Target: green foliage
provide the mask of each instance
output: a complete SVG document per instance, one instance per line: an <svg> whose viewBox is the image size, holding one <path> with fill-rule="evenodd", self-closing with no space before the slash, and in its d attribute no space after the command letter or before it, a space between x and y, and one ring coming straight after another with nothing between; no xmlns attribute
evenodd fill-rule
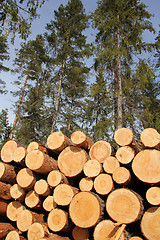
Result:
<svg viewBox="0 0 160 240"><path fill-rule="evenodd" d="M8 117L8 110L6 109L4 110L2 110L0 114L0 150L1 148L4 144L6 142L10 139L9 138L11 127L9 124Z"/></svg>
<svg viewBox="0 0 160 240"><path fill-rule="evenodd" d="M30 31L31 23L37 16L38 18L37 9L43 5L45 1L46 0L3 0L1 1L0 2L0 22L3 27L5 35L8 37L11 33L11 40L13 44L16 33L23 39L27 38Z"/></svg>

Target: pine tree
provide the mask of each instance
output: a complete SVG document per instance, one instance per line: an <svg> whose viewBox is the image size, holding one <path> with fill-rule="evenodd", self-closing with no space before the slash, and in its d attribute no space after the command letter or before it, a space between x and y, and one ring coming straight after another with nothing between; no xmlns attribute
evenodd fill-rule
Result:
<svg viewBox="0 0 160 240"><path fill-rule="evenodd" d="M7 109L3 110L2 110L0 114L0 150L1 148L5 142L7 142L9 140L10 130L11 129L8 118L8 110Z"/></svg>
<svg viewBox="0 0 160 240"><path fill-rule="evenodd" d="M82 2L79 0L70 0L66 6L60 5L57 11L54 11L54 19L48 24L46 28L49 31L45 34L48 42L49 47L53 64L55 68L55 77L54 79L56 83L57 92L54 106L54 110L52 127L51 132L55 131L58 127L57 120L61 111L60 107L65 105L63 99L67 100L69 105L68 110L71 114L71 105L75 104L76 100L75 99L79 99L80 92L82 94L81 88L85 87L84 85L86 77L85 77L87 69L84 63L84 57L89 56L89 45L86 44L86 36L82 33L87 27L88 18L85 13ZM80 83L82 85L80 88ZM72 114L73 116L73 109Z"/></svg>
<svg viewBox="0 0 160 240"><path fill-rule="evenodd" d="M112 103L114 114L114 128L116 129L121 127L125 125L124 113L125 109L124 108L125 94L126 82L125 77L129 74L131 66L133 62L133 56L143 51L149 49L149 44L144 43L142 38L142 34L145 30L154 31L152 25L149 21L151 16L147 10L145 4L144 4L137 0L132 1L128 0L127 1L123 0L122 1L116 0L113 1L109 0L102 0L98 2L98 6L92 16L93 22L94 27L98 30L96 37L96 56L97 54L96 63L98 69L99 63L103 64L104 68L108 74L109 77L112 77L112 91L113 95Z"/></svg>

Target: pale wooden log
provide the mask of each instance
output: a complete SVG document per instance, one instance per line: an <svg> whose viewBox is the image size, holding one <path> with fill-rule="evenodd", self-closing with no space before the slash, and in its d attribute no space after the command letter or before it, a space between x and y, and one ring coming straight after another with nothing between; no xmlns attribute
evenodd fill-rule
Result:
<svg viewBox="0 0 160 240"><path fill-rule="evenodd" d="M54 159L50 157L42 152L38 150L34 150L30 152L29 152L26 157L25 160L26 166L30 169L36 172L43 174L47 174L51 171L57 169L57 161Z"/></svg>
<svg viewBox="0 0 160 240"><path fill-rule="evenodd" d="M26 150L24 147L20 146L21 147L17 147L14 152L13 155L13 161L23 166L25 166L25 159L27 151Z"/></svg>
<svg viewBox="0 0 160 240"><path fill-rule="evenodd" d="M12 184L16 183L16 168L13 166L12 165L1 162L0 163L0 181L1 181Z"/></svg>
<svg viewBox="0 0 160 240"><path fill-rule="evenodd" d="M26 209L22 211L17 217L17 227L21 232L25 232L28 231L28 230L33 223L36 222L42 223L43 221L43 216L44 218L43 214L38 214L34 212L33 212L30 210Z"/></svg>
<svg viewBox="0 0 160 240"><path fill-rule="evenodd" d="M125 164L126 165L130 163L132 163L130 162L134 159L135 155L135 150L129 146L125 146L121 147L117 150L116 155L115 155L117 159L121 164Z"/></svg>
<svg viewBox="0 0 160 240"><path fill-rule="evenodd" d="M47 222L49 229L53 231L54 232L64 231L68 231L70 227L69 226L68 217L68 213L64 211L61 209L56 208L52 210L48 215Z"/></svg>
<svg viewBox="0 0 160 240"><path fill-rule="evenodd" d="M121 189L117 189L111 192L108 197L106 203L106 210L110 217L115 221L119 223L123 223L128 224L137 221L141 217L142 211L142 203L140 197L132 191L128 189L124 188L119 188Z"/></svg>
<svg viewBox="0 0 160 240"><path fill-rule="evenodd" d="M10 223L6 223L0 222L0 239L4 239L9 232L15 229Z"/></svg>
<svg viewBox="0 0 160 240"><path fill-rule="evenodd" d="M124 167L120 167L118 168L113 172L112 177L114 181L115 182L120 185L126 186L127 185L130 183L131 177L130 171L126 168Z"/></svg>
<svg viewBox="0 0 160 240"><path fill-rule="evenodd" d="M97 193L101 195L106 195L110 193L113 189L114 187L112 178L109 174L103 173L100 174L95 178L94 183L94 188Z"/></svg>
<svg viewBox="0 0 160 240"><path fill-rule="evenodd" d="M4 199L5 200L10 200L11 199L10 190L10 189L12 185L10 184L5 183L0 181L0 198Z"/></svg>
<svg viewBox="0 0 160 240"><path fill-rule="evenodd" d="M160 207L151 207L145 212L141 220L140 226L141 228L141 230L146 239L153 240L159 240L160 238Z"/></svg>
<svg viewBox="0 0 160 240"><path fill-rule="evenodd" d="M131 130L128 128L120 128L116 130L114 134L114 139L116 143L120 146L126 146L132 144L133 140L134 140L134 136L132 130Z"/></svg>
<svg viewBox="0 0 160 240"><path fill-rule="evenodd" d="M16 141L12 140L10 140L6 142L3 146L1 150L1 158L3 162L8 163L13 161L13 156L14 152L18 146Z"/></svg>
<svg viewBox="0 0 160 240"><path fill-rule="evenodd" d="M54 240L69 240L71 239L67 237L63 237L56 234L52 234L48 236L49 237L40 238L40 240L49 240L47 239Z"/></svg>
<svg viewBox="0 0 160 240"><path fill-rule="evenodd" d="M27 168L24 168L20 170L17 175L16 179L19 186L25 189L29 190L33 189L34 185L36 181L36 177L34 173L32 172L33 171Z"/></svg>
<svg viewBox="0 0 160 240"><path fill-rule="evenodd" d="M25 238L21 235L19 234L17 230L12 230L14 231L10 231L7 235L5 239L6 240L26 240L26 238Z"/></svg>
<svg viewBox="0 0 160 240"><path fill-rule="evenodd" d="M59 184L59 185L55 187L53 194L54 201L59 205L64 206L65 206L69 205L71 201L75 194L77 194L79 190L76 188L66 184Z"/></svg>
<svg viewBox="0 0 160 240"><path fill-rule="evenodd" d="M75 226L72 231L72 236L74 240L85 240L89 239L89 233L88 229L84 228L80 228L76 226Z"/></svg>
<svg viewBox="0 0 160 240"><path fill-rule="evenodd" d="M17 221L17 218L20 213L25 209L25 205L24 207L20 202L16 201L13 201L9 203L7 209L6 214L8 218L9 219L14 222L15 221Z"/></svg>
<svg viewBox="0 0 160 240"><path fill-rule="evenodd" d="M43 202L43 208L48 212L49 212L57 207L57 203L54 201L54 197L49 195L50 196L47 196Z"/></svg>
<svg viewBox="0 0 160 240"><path fill-rule="evenodd" d="M24 201L26 192L25 191L22 187L17 184L14 184L10 189L10 193L12 198L16 200L18 200L22 202Z"/></svg>
<svg viewBox="0 0 160 240"><path fill-rule="evenodd" d="M151 184L159 183L160 181L160 151L153 149L147 149L142 151L137 154L132 162L132 169L137 178L141 180L143 182Z"/></svg>
<svg viewBox="0 0 160 240"><path fill-rule="evenodd" d="M158 206L159 204L160 206L160 187L155 187L157 186L153 187L152 187L147 190L146 194L146 198L148 202L152 205Z"/></svg>
<svg viewBox="0 0 160 240"><path fill-rule="evenodd" d="M156 129L151 128L147 128L143 130L140 136L140 139L144 147L153 148L159 148L160 146L160 135L157 131Z"/></svg>
<svg viewBox="0 0 160 240"><path fill-rule="evenodd" d="M82 132L80 131L76 131L72 133L71 136L71 140L73 143L74 144L86 150L87 151L89 151L91 147L94 143L89 137Z"/></svg>
<svg viewBox="0 0 160 240"><path fill-rule="evenodd" d="M82 178L79 183L79 187L81 191L91 191L93 188L94 183L92 179L87 177L83 178Z"/></svg>
<svg viewBox="0 0 160 240"><path fill-rule="evenodd" d="M114 172L116 168L120 167L120 163L119 162L115 157L111 156L112 157L108 157L103 163L103 168L105 172L109 174L113 174L113 172Z"/></svg>
<svg viewBox="0 0 160 240"><path fill-rule="evenodd" d="M134 237L129 238L129 240L144 240L142 238L137 236L132 236Z"/></svg>
<svg viewBox="0 0 160 240"><path fill-rule="evenodd" d="M0 199L0 216L6 216L7 206L8 206L9 202L3 199Z"/></svg>
<svg viewBox="0 0 160 240"><path fill-rule="evenodd" d="M48 184L52 187L56 187L58 184L62 183L69 184L68 180L65 175L58 170L54 170L52 171L48 174L47 179Z"/></svg>
<svg viewBox="0 0 160 240"><path fill-rule="evenodd" d="M27 153L28 153L33 150L39 150L44 153L50 156L51 157L55 158L56 160L57 158L58 157L56 152L44 146L40 143L36 142L31 142L27 147Z"/></svg>
<svg viewBox="0 0 160 240"><path fill-rule="evenodd" d="M119 227L120 226L115 225L115 223L113 221L109 220L102 220L101 222L97 224L94 230L93 236L94 238L94 240L108 240L115 239L117 231L118 231ZM125 234L122 230L122 232L119 237L118 239L121 240L125 240L126 238Z"/></svg>
<svg viewBox="0 0 160 240"><path fill-rule="evenodd" d="M25 203L27 207L37 209L42 208L42 204L38 194L33 190L31 190L26 194L25 199Z"/></svg>
<svg viewBox="0 0 160 240"><path fill-rule="evenodd" d="M36 222L32 224L28 230L27 234L28 240L39 240L39 239L44 237L48 235L49 235L50 232L49 231L47 225L47 223L38 223Z"/></svg>
<svg viewBox="0 0 160 240"><path fill-rule="evenodd" d="M77 226L83 228L89 228L95 225L99 220L101 216L102 210L101 202L97 196L90 192L80 192L76 194L72 200L69 206L69 212L72 222Z"/></svg>
<svg viewBox="0 0 160 240"><path fill-rule="evenodd" d="M50 195L51 191L51 189L50 189L48 184L46 180L42 179L39 180L35 183L34 188L35 192L39 195L46 196Z"/></svg>
<svg viewBox="0 0 160 240"><path fill-rule="evenodd" d="M95 159L99 161L101 163L102 163L109 157L110 157L112 152L112 148L110 143L104 140L100 140L96 142L92 145L92 146L89 152L89 155L91 159Z"/></svg>
<svg viewBox="0 0 160 240"><path fill-rule="evenodd" d="M84 164L83 171L86 177L90 177L90 178L98 176L102 171L102 166L100 162L98 160L94 159L94 160L92 159L90 160L89 160Z"/></svg>
<svg viewBox="0 0 160 240"><path fill-rule="evenodd" d="M46 145L47 145L49 149L59 152L60 152L65 148L68 146L73 145L73 144L70 139L63 134L64 133L57 131L59 132L54 132L48 136Z"/></svg>
<svg viewBox="0 0 160 240"><path fill-rule="evenodd" d="M82 149L78 147L72 146L68 146L59 154L58 159L58 166L61 172L65 174L65 176L69 177L73 177L76 176L82 172L84 165L88 159L89 158L87 153Z"/></svg>

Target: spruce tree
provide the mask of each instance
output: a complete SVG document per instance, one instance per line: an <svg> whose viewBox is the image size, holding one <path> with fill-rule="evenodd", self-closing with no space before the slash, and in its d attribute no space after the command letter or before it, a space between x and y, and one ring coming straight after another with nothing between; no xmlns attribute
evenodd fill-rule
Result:
<svg viewBox="0 0 160 240"><path fill-rule="evenodd" d="M80 100L80 94L82 98L85 91L80 89L85 88L86 74L88 71L84 63L84 58L90 54L89 47L86 43L86 37L82 32L88 27L88 17L86 16L84 8L82 2L79 0L70 0L66 6L60 5L57 11L54 11L54 19L46 26L47 32L45 35L48 42L49 47L52 60L51 64L54 66L56 87L57 91L56 96L54 107L53 121L52 125L51 132L55 131L58 127L57 120L60 119L61 105L65 106L64 99L71 106L68 109L68 115L76 101L76 98ZM63 112L67 113L63 107ZM68 121L70 121L71 118L69 117ZM73 116L73 110L72 113Z"/></svg>
<svg viewBox="0 0 160 240"><path fill-rule="evenodd" d="M113 1L109 0L102 0L98 2L98 6L92 16L93 21L93 25L98 31L96 38L96 65L98 69L99 64L103 64L103 67L107 74L107 77L112 78L112 108L114 112L114 128L116 129L126 125L126 119L124 116L124 112L127 109L124 109L125 101L125 92L127 80L124 78L129 76L131 67L133 63L133 56L143 51L149 50L149 44L145 43L142 38L142 34L145 30L154 31L154 30L150 21L151 14L146 10L146 6L141 2L137 0L132 1L128 0L127 1L123 0L122 1L116 0Z"/></svg>
<svg viewBox="0 0 160 240"><path fill-rule="evenodd" d="M11 127L9 123L8 116L8 109L4 109L6 110L2 110L0 113L0 150L1 148L5 142L7 142L9 139L10 131Z"/></svg>

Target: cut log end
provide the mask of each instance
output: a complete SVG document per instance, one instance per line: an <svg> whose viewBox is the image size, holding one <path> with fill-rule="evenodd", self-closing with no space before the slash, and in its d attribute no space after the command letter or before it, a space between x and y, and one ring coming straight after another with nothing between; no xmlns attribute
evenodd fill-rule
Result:
<svg viewBox="0 0 160 240"><path fill-rule="evenodd" d="M101 170L102 172L102 167L101 163L97 160L92 160L92 159L88 161L85 163L83 170L85 175L85 176L90 177L95 177L100 174Z"/></svg>
<svg viewBox="0 0 160 240"><path fill-rule="evenodd" d="M118 168L114 171L112 176L114 181L118 184L123 185L125 185L129 183L131 178L131 176L130 172L127 168L123 167L120 167Z"/></svg>
<svg viewBox="0 0 160 240"><path fill-rule="evenodd" d="M141 221L141 230L143 234L146 238L147 239L155 240L159 240L160 238L160 207L152 207L148 209L144 214Z"/></svg>
<svg viewBox="0 0 160 240"><path fill-rule="evenodd" d="M68 181L64 174L63 174L58 170L54 170L52 171L48 174L47 179L48 184L52 187L56 187L57 185L61 183L65 183L68 184Z"/></svg>
<svg viewBox="0 0 160 240"><path fill-rule="evenodd" d="M23 210L17 217L17 227L20 231L25 232L29 229L33 222L33 218L31 213L30 211L26 209L27 210Z"/></svg>
<svg viewBox="0 0 160 240"><path fill-rule="evenodd" d="M89 152L89 155L91 159L95 159L99 161L101 163L103 163L105 160L106 158L107 160L108 156L109 158L112 152L112 148L109 142L102 140L100 140L98 141L92 145L92 146Z"/></svg>
<svg viewBox="0 0 160 240"><path fill-rule="evenodd" d="M45 230L42 224L38 223L33 223L30 227L27 233L28 240L38 240L44 237L45 235ZM46 228L47 230L47 227Z"/></svg>
<svg viewBox="0 0 160 240"><path fill-rule="evenodd" d="M69 209L70 216L74 224L79 227L84 228L88 228L94 226L98 221L100 217L101 213L101 208L100 203L97 197L93 194L89 192L79 192L79 193L75 195L70 204Z"/></svg>
<svg viewBox="0 0 160 240"><path fill-rule="evenodd" d="M79 187L81 191L91 191L93 187L94 184L92 179L87 177L86 178L82 178L79 183Z"/></svg>
<svg viewBox="0 0 160 240"><path fill-rule="evenodd" d="M15 184L11 187L10 191L11 197L16 200L23 201L25 196L25 190L17 184Z"/></svg>
<svg viewBox="0 0 160 240"><path fill-rule="evenodd" d="M158 206L159 204L160 206L160 187L152 187L148 189L146 193L146 198L148 202L152 205Z"/></svg>
<svg viewBox="0 0 160 240"><path fill-rule="evenodd" d="M34 185L36 181L36 179L33 173L30 169L26 168L22 168L24 169L21 169L18 173L16 178L17 180L18 185L23 188L26 189L31 189Z"/></svg>
<svg viewBox="0 0 160 240"><path fill-rule="evenodd" d="M58 232L64 229L65 227L68 223L68 216L66 212L60 209L56 208L57 209L53 209L48 215L47 224L48 222L48 227L54 232Z"/></svg>
<svg viewBox="0 0 160 240"><path fill-rule="evenodd" d="M63 149L69 145L72 145L70 140L61 132L54 132L48 136L47 141L47 145L49 149L54 150L59 152L63 150Z"/></svg>
<svg viewBox="0 0 160 240"><path fill-rule="evenodd" d="M35 183L34 188L35 191L38 195L47 196L49 195L51 191L48 184L46 180L42 179L39 180Z"/></svg>
<svg viewBox="0 0 160 240"><path fill-rule="evenodd" d="M17 147L15 151L14 152L13 157L13 161L17 162L18 163L23 163L21 162L25 159L26 153L26 149L23 147Z"/></svg>
<svg viewBox="0 0 160 240"><path fill-rule="evenodd" d="M10 219L12 221L16 221L18 216L25 208L25 206L23 206L20 202L16 201L12 201L14 202L10 202L8 205L6 214L9 220Z"/></svg>
<svg viewBox="0 0 160 240"><path fill-rule="evenodd" d="M16 151L17 145L16 141L12 140L10 140L6 142L3 146L1 150L1 158L3 162L8 163L12 161L13 161L13 156L15 149Z"/></svg>
<svg viewBox="0 0 160 240"><path fill-rule="evenodd" d="M112 157L108 157L103 163L103 168L105 172L109 174L113 174L113 172L114 172L116 168L120 167L120 163L119 162L116 158L111 156Z"/></svg>
<svg viewBox="0 0 160 240"><path fill-rule="evenodd" d="M147 128L143 130L140 136L141 141L144 146L147 147L151 148L155 148L160 146L160 135L156 130L156 129L151 128Z"/></svg>
<svg viewBox="0 0 160 240"><path fill-rule="evenodd" d="M91 139L82 132L80 131L76 131L72 133L71 136L71 140L73 143L74 144L85 149L85 150L89 150L94 143Z"/></svg>
<svg viewBox="0 0 160 240"><path fill-rule="evenodd" d="M119 128L119 129L115 131L114 135L114 139L116 143L120 146L126 146L131 144L132 143L134 138L133 133L130 129L126 128Z"/></svg>
<svg viewBox="0 0 160 240"><path fill-rule="evenodd" d="M43 202L43 208L47 211L49 212L57 207L57 204L54 200L53 196L47 196Z"/></svg>
<svg viewBox="0 0 160 240"><path fill-rule="evenodd" d="M107 195L113 188L114 187L112 178L109 174L103 173L99 175L95 178L94 183L94 188L97 193L101 195Z"/></svg>
<svg viewBox="0 0 160 240"><path fill-rule="evenodd" d="M128 164L132 161L135 156L135 150L129 146L123 146L125 147L121 147L117 150L116 155L116 157L119 162L123 164Z"/></svg>
<svg viewBox="0 0 160 240"><path fill-rule="evenodd" d="M32 190L28 192L25 197L25 202L26 206L30 208L34 208L37 207L40 202L39 195L33 190Z"/></svg>

